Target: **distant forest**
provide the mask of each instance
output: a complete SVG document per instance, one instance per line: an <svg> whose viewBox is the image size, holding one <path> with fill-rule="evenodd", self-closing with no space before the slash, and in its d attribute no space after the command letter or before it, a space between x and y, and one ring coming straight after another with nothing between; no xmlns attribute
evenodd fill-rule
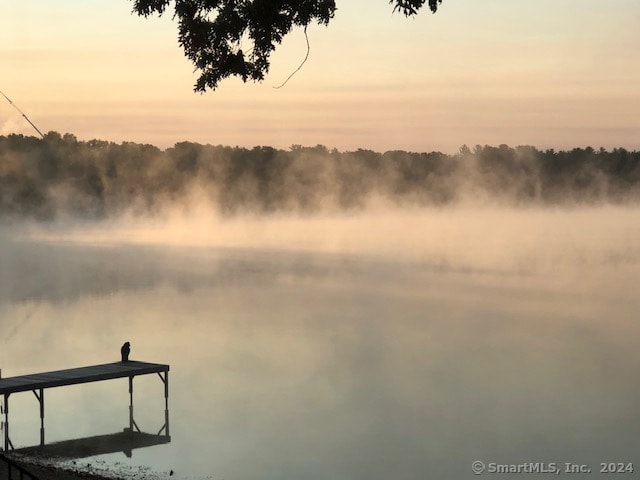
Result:
<svg viewBox="0 0 640 480"><path fill-rule="evenodd" d="M471 149L464 145L456 155L394 151L382 153L366 150L341 152L321 146L312 147L292 146L288 151L267 147L244 148L183 142L164 150L151 145L126 142L119 144L101 140L79 141L74 135L49 132L44 139L19 135L0 136L0 218L49 220L63 217L106 218L123 214L150 215L161 213L165 207L186 202L195 190L223 214L289 212L298 213L365 208L372 199L394 205L439 206L463 202L490 202L512 205L563 205L640 202L640 152L618 148L613 151L577 148L570 151L539 150L530 146L477 146Z"/></svg>

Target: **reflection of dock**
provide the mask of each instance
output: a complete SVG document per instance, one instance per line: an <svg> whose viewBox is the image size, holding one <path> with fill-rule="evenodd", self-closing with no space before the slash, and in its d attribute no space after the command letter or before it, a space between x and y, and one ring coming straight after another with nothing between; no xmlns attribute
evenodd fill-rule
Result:
<svg viewBox="0 0 640 480"><path fill-rule="evenodd" d="M127 457L131 457L133 450L158 445L170 443L172 438L167 435L157 435L125 429L123 432L57 442L42 446L29 447L16 449L15 453L61 459L81 458L114 453L123 452Z"/></svg>
<svg viewBox="0 0 640 480"><path fill-rule="evenodd" d="M45 446L44 427L44 389L128 377L130 398L129 413L129 432L140 431L134 419L133 412L133 380L134 376L157 373L164 384L165 408L165 422L157 436L164 432L165 438L169 438L168 387L169 365L151 363L135 361L129 361L62 370L0 379L0 395L4 395L4 450L14 449L9 434L9 396L14 393L32 391L39 403L41 424L40 433L40 446Z"/></svg>

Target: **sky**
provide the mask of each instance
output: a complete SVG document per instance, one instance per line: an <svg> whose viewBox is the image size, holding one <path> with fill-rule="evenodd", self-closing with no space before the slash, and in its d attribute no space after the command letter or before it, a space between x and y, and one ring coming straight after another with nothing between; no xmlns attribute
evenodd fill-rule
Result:
<svg viewBox="0 0 640 480"><path fill-rule="evenodd" d="M0 88L41 130L75 134L81 140L131 141L169 147L181 141L249 147L265 145L281 148L322 145L344 151L358 149L456 152L461 145L532 145L542 149L583 147L640 149L640 2L636 0L445 0L435 16L425 8L415 19L394 14L387 0L337 0L338 12L329 26L309 26L310 56L303 68L281 89L275 89L297 68L307 52L302 29L292 31L272 57L272 68L263 83L244 83L236 79L224 80L217 90L201 94L192 92L197 75L177 43L177 26L170 16L145 18L132 14L131 0L0 0ZM34 134L34 130L9 103L0 97L0 134Z"/></svg>

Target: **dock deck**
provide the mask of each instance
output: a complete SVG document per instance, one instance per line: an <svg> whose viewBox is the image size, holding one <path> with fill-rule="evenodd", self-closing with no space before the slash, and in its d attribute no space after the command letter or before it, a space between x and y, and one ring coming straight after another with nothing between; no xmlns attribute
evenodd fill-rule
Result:
<svg viewBox="0 0 640 480"><path fill-rule="evenodd" d="M4 378L0 379L0 395L26 391L78 384L121 378L154 373L166 372L170 369L169 365L151 363L136 361L119 362L33 374Z"/></svg>

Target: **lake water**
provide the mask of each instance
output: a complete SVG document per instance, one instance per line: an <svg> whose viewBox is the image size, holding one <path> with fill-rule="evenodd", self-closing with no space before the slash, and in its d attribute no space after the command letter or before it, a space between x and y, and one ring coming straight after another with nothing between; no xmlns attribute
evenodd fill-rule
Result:
<svg viewBox="0 0 640 480"><path fill-rule="evenodd" d="M145 222L130 220L109 224L40 226L6 225L0 237L0 365L3 377L117 361L121 343L131 341L133 359L170 364L170 443L134 450L130 459L121 452L76 460L76 467L157 478L202 479L473 479L472 462L491 464L554 463L563 470L566 462L589 465L592 479L612 476L599 473L602 462L632 463L640 471L640 294L640 208L520 209L501 208L388 211L347 216L218 219L199 215ZM45 390L47 443L118 432L128 425L128 384L120 380ZM164 423L164 386L156 374L135 378L135 419L141 430L156 433ZM30 392L11 395L11 438L16 448L39 443L39 404ZM482 477L521 478L527 474L484 473Z"/></svg>

